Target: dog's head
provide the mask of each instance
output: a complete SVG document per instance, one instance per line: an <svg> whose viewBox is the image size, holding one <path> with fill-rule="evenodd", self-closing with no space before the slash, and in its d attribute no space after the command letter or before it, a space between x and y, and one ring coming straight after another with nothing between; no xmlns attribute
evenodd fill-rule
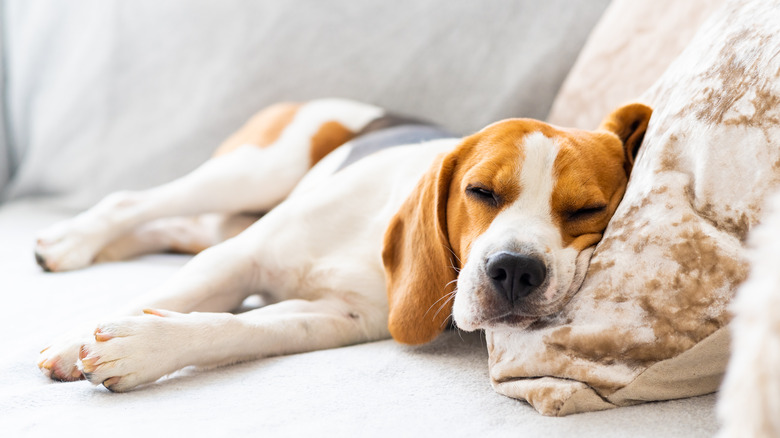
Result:
<svg viewBox="0 0 780 438"><path fill-rule="evenodd" d="M642 104L630 104L618 109L608 116L595 132L559 128L535 120L513 119L498 122L465 139L450 153L437 160L391 221L385 236L383 258L386 271L390 311L388 328L397 341L414 344L430 341L443 330L450 315L461 329L525 327L538 318L558 311L581 285L593 250L623 196L634 159L643 138L652 110Z"/></svg>

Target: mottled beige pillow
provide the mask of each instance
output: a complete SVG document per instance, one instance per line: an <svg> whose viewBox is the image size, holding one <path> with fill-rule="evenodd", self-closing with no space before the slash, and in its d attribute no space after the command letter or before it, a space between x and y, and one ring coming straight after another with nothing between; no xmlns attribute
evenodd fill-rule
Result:
<svg viewBox="0 0 780 438"><path fill-rule="evenodd" d="M655 0L651 1L613 0L591 33L586 44L558 93L547 119L552 124L588 129L598 125L604 116L623 103L637 99L656 81L676 57L684 50L704 20L724 4L725 0Z"/></svg>
<svg viewBox="0 0 780 438"><path fill-rule="evenodd" d="M730 318L725 307L745 275L744 238L757 219L766 194L776 191L780 178L780 55L780 0L731 0L708 20L680 56L643 98L655 109L624 198L593 257L584 286L559 313L541 319L525 330L487 332L493 388L508 396L526 400L544 415L559 415L703 394L717 390L728 355L728 337L724 327Z"/></svg>

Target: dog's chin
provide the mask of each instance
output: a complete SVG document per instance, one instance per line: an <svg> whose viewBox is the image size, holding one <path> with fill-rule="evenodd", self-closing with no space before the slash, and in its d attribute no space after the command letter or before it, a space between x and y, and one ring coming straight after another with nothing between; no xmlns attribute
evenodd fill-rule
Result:
<svg viewBox="0 0 780 438"><path fill-rule="evenodd" d="M525 329L538 319L539 317L535 316L531 316L508 314L488 321L483 325L483 329L494 331L505 330L512 330Z"/></svg>
<svg viewBox="0 0 780 438"><path fill-rule="evenodd" d="M481 329L492 330L498 330L523 329L527 327L544 315L531 315L519 312L515 309L511 311L490 312L490 313L484 312L478 315L454 315L454 322L458 329L465 331L473 331Z"/></svg>
<svg viewBox="0 0 780 438"><path fill-rule="evenodd" d="M520 315L509 313L500 316L487 318L481 318L477 320L471 320L461 321L455 320L455 324L460 330L469 331L469 332L481 329L488 330L515 330L527 328L540 317L536 316Z"/></svg>

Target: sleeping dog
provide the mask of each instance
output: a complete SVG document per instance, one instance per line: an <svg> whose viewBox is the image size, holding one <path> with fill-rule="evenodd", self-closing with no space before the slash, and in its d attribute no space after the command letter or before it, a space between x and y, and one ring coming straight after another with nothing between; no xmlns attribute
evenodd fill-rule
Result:
<svg viewBox="0 0 780 438"><path fill-rule="evenodd" d="M430 125L391 116L376 106L346 100L328 99L299 104L277 104L258 113L218 148L213 158L185 177L146 191L113 193L90 210L40 233L34 254L44 270L63 271L85 267L96 261L119 260L154 251L199 253L166 283L104 323L85 325L43 350L38 366L53 380L76 380L84 377L113 391L126 391L187 366L217 366L256 358L330 348L392 337L401 343L418 344L432 340L452 321L461 329L518 329L561 308L581 284L592 253L624 193L628 177L652 111L639 103L618 108L594 131L564 129L526 118L499 121L468 137L458 139ZM248 296L259 294L268 305L244 313L231 314ZM267 212L258 220L251 212Z"/></svg>

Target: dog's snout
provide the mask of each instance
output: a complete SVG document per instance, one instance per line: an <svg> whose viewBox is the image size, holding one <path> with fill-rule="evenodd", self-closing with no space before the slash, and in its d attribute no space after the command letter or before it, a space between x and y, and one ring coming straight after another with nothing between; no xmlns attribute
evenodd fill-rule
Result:
<svg viewBox="0 0 780 438"><path fill-rule="evenodd" d="M544 282L546 275L546 268L544 262L538 258L512 252L502 251L487 258L486 271L497 291L506 297L511 303L530 294L533 289L539 286Z"/></svg>

